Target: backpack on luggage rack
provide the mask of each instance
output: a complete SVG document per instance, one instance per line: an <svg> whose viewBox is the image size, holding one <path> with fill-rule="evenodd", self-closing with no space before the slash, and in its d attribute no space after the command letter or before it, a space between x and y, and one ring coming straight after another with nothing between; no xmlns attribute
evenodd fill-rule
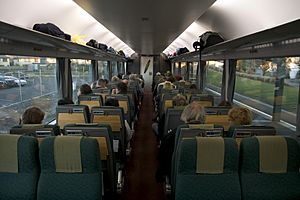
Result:
<svg viewBox="0 0 300 200"><path fill-rule="evenodd" d="M55 25L51 23L47 23L45 24L34 24L33 29L34 30L50 35L61 38L66 40L71 41L71 37L70 35L65 33Z"/></svg>
<svg viewBox="0 0 300 200"><path fill-rule="evenodd" d="M199 36L199 41L195 41L193 44L193 46L196 51L198 50L202 50L208 47L224 41L223 37L218 33L216 32L208 31Z"/></svg>

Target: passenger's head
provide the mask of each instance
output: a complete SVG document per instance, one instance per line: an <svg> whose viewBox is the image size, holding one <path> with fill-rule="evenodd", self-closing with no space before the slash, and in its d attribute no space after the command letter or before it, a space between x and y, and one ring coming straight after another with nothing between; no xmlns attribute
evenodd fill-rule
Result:
<svg viewBox="0 0 300 200"><path fill-rule="evenodd" d="M30 107L26 109L22 116L22 120L21 118L22 124L41 124L44 118L45 113L39 108L37 107L32 106L34 107Z"/></svg>
<svg viewBox="0 0 300 200"><path fill-rule="evenodd" d="M172 98L173 106L186 106L187 104L187 102L186 97L180 94L178 94Z"/></svg>
<svg viewBox="0 0 300 200"><path fill-rule="evenodd" d="M121 81L123 74L119 73L117 76Z"/></svg>
<svg viewBox="0 0 300 200"><path fill-rule="evenodd" d="M189 88L189 89L196 90L197 88L196 84L191 84Z"/></svg>
<svg viewBox="0 0 300 200"><path fill-rule="evenodd" d="M107 85L105 80L103 79L99 79L97 82L97 86L100 88L105 88L106 86Z"/></svg>
<svg viewBox="0 0 300 200"><path fill-rule="evenodd" d="M117 99L112 98L108 98L105 102L105 106L110 106L119 107L119 103Z"/></svg>
<svg viewBox="0 0 300 200"><path fill-rule="evenodd" d="M235 107L231 109L230 110L228 114L229 120L232 126L233 125L250 125L252 122L252 114L250 110L246 108L236 107Z"/></svg>
<svg viewBox="0 0 300 200"><path fill-rule="evenodd" d="M116 90L117 89L116 93L125 94L127 93L127 85L125 83L121 82L120 81L117 85L117 86Z"/></svg>
<svg viewBox="0 0 300 200"><path fill-rule="evenodd" d="M74 103L71 99L67 98L63 98L63 99L58 100L58 105L65 105L70 104L74 104Z"/></svg>
<svg viewBox="0 0 300 200"><path fill-rule="evenodd" d="M120 80L118 77L119 76L113 76L111 80L112 82L116 82Z"/></svg>
<svg viewBox="0 0 300 200"><path fill-rule="evenodd" d="M225 100L224 100L220 102L218 106L225 106L229 107L232 106L230 102Z"/></svg>
<svg viewBox="0 0 300 200"><path fill-rule="evenodd" d="M129 81L127 79L123 79L122 82L126 84L127 86Z"/></svg>
<svg viewBox="0 0 300 200"><path fill-rule="evenodd" d="M182 77L180 75L176 75L175 78L176 81L178 81L182 80Z"/></svg>
<svg viewBox="0 0 300 200"><path fill-rule="evenodd" d="M90 89L96 89L97 87L97 82L92 82L90 87L92 88Z"/></svg>
<svg viewBox="0 0 300 200"><path fill-rule="evenodd" d="M205 113L204 109L200 104L196 102L193 102L186 106L181 115L181 120L185 122L186 123L190 123L197 122L202 124L205 123Z"/></svg>
<svg viewBox="0 0 300 200"><path fill-rule="evenodd" d="M163 84L163 89L171 90L172 89L172 85L171 82L167 82L169 81L165 82L164 86Z"/></svg>
<svg viewBox="0 0 300 200"><path fill-rule="evenodd" d="M92 94L92 90L90 86L88 84L85 84L81 85L78 92L78 96L81 95L85 95Z"/></svg>

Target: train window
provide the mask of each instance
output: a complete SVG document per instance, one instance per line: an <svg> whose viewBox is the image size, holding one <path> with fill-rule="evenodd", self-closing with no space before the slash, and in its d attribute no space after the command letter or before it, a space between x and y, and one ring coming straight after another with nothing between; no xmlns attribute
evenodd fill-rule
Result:
<svg viewBox="0 0 300 200"><path fill-rule="evenodd" d="M215 91L219 92L219 93L221 92L222 84L223 63L222 61L208 61L206 65L206 87Z"/></svg>
<svg viewBox="0 0 300 200"><path fill-rule="evenodd" d="M196 79L197 73L198 62L191 62L193 63L189 63L189 74L190 72L189 76L189 80L193 83L196 83Z"/></svg>
<svg viewBox="0 0 300 200"><path fill-rule="evenodd" d="M174 66L173 73L173 75L179 75L179 64L177 61Z"/></svg>
<svg viewBox="0 0 300 200"><path fill-rule="evenodd" d="M125 74L125 69L124 62L119 62L118 65L118 73L121 74Z"/></svg>
<svg viewBox="0 0 300 200"><path fill-rule="evenodd" d="M187 78L187 63L185 62L181 62L181 76L185 81Z"/></svg>
<svg viewBox="0 0 300 200"><path fill-rule="evenodd" d="M117 62L115 61L111 61L111 64L112 76L118 75L118 69Z"/></svg>
<svg viewBox="0 0 300 200"><path fill-rule="evenodd" d="M72 59L71 60L71 69L73 84L72 83L73 91L73 100L76 101L77 101L77 94L79 87L83 84L89 84L89 86L92 82L92 67L91 62L90 60Z"/></svg>
<svg viewBox="0 0 300 200"><path fill-rule="evenodd" d="M106 61L98 61L98 68L99 78L105 79L109 80L109 75L108 62Z"/></svg>
<svg viewBox="0 0 300 200"><path fill-rule="evenodd" d="M296 126L296 119L298 100L299 87L300 79L300 57L291 57L283 59L284 66L283 64L282 69L283 73L282 76L285 77L283 83L283 91L282 108L281 115L280 115L282 120L292 124Z"/></svg>
<svg viewBox="0 0 300 200"><path fill-rule="evenodd" d="M274 89L283 91L282 100L282 109L280 115L281 119L296 126L296 113L298 101L299 82L300 74L299 69L300 62L299 58L273 58L266 60L259 59L245 60L239 60L237 63L237 67L235 91L235 99L270 115L273 115L274 97Z"/></svg>
<svg viewBox="0 0 300 200"><path fill-rule="evenodd" d="M26 108L30 106L36 106L42 109L45 113L44 123L49 122L55 118L55 108L57 104L58 96L56 81L56 59L50 58L32 57L16 56L2 55L0 58L0 125L1 129L0 132L8 132L11 127L17 125L20 117Z"/></svg>

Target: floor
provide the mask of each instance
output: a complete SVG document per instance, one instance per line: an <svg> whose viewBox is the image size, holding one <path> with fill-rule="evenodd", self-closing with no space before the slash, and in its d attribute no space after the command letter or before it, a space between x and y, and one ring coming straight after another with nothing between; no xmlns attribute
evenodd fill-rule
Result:
<svg viewBox="0 0 300 200"><path fill-rule="evenodd" d="M125 173L125 181L123 193L121 194L120 199L125 200L163 200L167 199L163 189L163 185L161 183L157 183L155 179L155 174L157 166L157 159L156 159L158 150L157 145L156 138L152 130L153 107L152 102L152 94L150 88L146 88L145 95L138 123L136 125L136 129L132 144L132 151L127 163Z"/></svg>

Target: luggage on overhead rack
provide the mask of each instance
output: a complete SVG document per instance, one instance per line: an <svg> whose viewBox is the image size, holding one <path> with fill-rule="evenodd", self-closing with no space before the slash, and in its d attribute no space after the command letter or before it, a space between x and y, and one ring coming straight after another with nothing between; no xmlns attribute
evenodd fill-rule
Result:
<svg viewBox="0 0 300 200"><path fill-rule="evenodd" d="M114 48L110 47L109 47L107 51L112 53L116 54L116 52Z"/></svg>
<svg viewBox="0 0 300 200"><path fill-rule="evenodd" d="M51 23L48 23L44 24L34 24L33 29L34 30L47 34L64 39L70 41L71 41L71 37L70 35L63 32L60 28L55 25Z"/></svg>
<svg viewBox="0 0 300 200"><path fill-rule="evenodd" d="M108 47L107 45L102 43L98 43L98 49L105 51L107 51Z"/></svg>
<svg viewBox="0 0 300 200"><path fill-rule="evenodd" d="M189 50L185 47L183 48L177 48L176 50L176 54L179 55L189 52Z"/></svg>
<svg viewBox="0 0 300 200"><path fill-rule="evenodd" d="M199 36L200 40L193 43L193 46L195 50L202 50L208 47L224 41L223 37L218 33L216 32L208 31Z"/></svg>
<svg viewBox="0 0 300 200"><path fill-rule="evenodd" d="M98 46L99 46L97 41L93 39L90 40L90 41L85 44L88 46L92 46L90 47L98 48Z"/></svg>
<svg viewBox="0 0 300 200"><path fill-rule="evenodd" d="M119 50L121 51L118 51L118 55L125 57L125 52L124 54L123 50Z"/></svg>

